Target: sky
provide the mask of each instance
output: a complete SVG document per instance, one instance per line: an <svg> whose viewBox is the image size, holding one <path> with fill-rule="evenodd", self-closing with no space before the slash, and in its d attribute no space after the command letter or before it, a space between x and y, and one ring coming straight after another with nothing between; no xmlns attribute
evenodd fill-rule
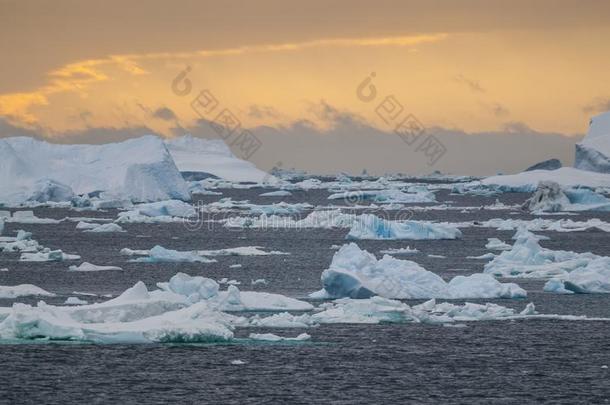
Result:
<svg viewBox="0 0 610 405"><path fill-rule="evenodd" d="M488 174L519 171L541 160L556 157L571 165L574 146L586 132L590 116L610 109L610 44L610 3L596 0L359 1L213 1L167 0L86 2L73 0L39 1L0 0L0 136L31 135L57 142L105 143L148 133L170 137L191 133L197 136L225 138L239 157L248 158L264 170L274 166L294 167L320 173L346 171L425 173L435 170L467 174ZM239 137L244 129L257 140L258 149L252 154L240 148ZM237 127L229 136L214 129L214 122L228 125L227 112ZM406 122L412 130L406 138L395 133Z"/></svg>

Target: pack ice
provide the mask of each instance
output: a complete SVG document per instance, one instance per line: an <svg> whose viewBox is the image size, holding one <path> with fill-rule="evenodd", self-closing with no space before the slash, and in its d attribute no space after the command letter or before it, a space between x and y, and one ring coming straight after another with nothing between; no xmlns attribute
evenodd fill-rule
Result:
<svg viewBox="0 0 610 405"><path fill-rule="evenodd" d="M423 268L413 261L400 260L385 254L379 261L373 254L359 248L354 242L342 247L334 256L329 268L323 272L321 278L323 290L311 294L312 298L336 298L347 297L357 299L369 298L376 295L387 298L410 299L423 299L438 298L455 299L478 298L521 298L526 296L526 292L514 283L503 284L486 274L475 274L468 276L457 276L447 283L439 276Z"/></svg>

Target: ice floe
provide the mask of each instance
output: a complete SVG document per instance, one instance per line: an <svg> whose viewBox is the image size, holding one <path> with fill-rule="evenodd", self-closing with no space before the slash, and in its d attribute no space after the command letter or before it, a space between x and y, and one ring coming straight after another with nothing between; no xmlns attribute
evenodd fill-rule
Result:
<svg viewBox="0 0 610 405"><path fill-rule="evenodd" d="M281 342L302 341L306 341L311 339L310 335L306 333L299 334L298 336L293 338L283 337L270 333L259 334L255 333L249 334L249 339L261 341L274 342Z"/></svg>
<svg viewBox="0 0 610 405"><path fill-rule="evenodd" d="M5 299L14 299L19 297L28 296L44 296L51 297L56 295L41 288L31 284L20 284L22 285L10 286L0 286L0 298Z"/></svg>
<svg viewBox="0 0 610 405"><path fill-rule="evenodd" d="M92 264L88 262L84 262L78 266L72 265L74 266L69 266L69 271L84 272L107 271L119 271L123 268L115 266L101 266Z"/></svg>
<svg viewBox="0 0 610 405"><path fill-rule="evenodd" d="M121 226L115 223L108 223L106 224L102 224L94 226L96 227L91 227L84 230L84 232L97 233L121 233L126 232Z"/></svg>
<svg viewBox="0 0 610 405"><path fill-rule="evenodd" d="M568 274L553 278L546 283L544 287L544 291L556 293L564 293L568 294L575 293L610 293L610 258L605 257L592 260L585 265L570 272Z"/></svg>

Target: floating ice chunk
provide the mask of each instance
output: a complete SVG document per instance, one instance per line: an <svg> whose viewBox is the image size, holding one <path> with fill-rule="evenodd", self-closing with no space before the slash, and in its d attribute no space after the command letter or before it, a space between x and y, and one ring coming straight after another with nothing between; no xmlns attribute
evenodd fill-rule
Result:
<svg viewBox="0 0 610 405"><path fill-rule="evenodd" d="M610 258L605 257L592 260L585 266L574 270L566 275L551 279L544 285L544 291L550 292L567 294L574 293L610 293Z"/></svg>
<svg viewBox="0 0 610 405"><path fill-rule="evenodd" d="M447 283L439 276L426 270L414 262L406 260L399 260L387 255L378 261L371 253L360 249L354 242L342 247L334 256L330 267L322 273L322 280L323 290L313 294L311 298L333 298L348 297L358 299L368 298L377 295L388 298L411 299L446 298L450 299L467 298L518 298L526 296L526 292L515 284L502 284L489 275L475 274L467 277L459 276Z"/></svg>
<svg viewBox="0 0 610 405"><path fill-rule="evenodd" d="M64 303L66 305L84 305L88 304L88 302L84 300L82 300L77 297L68 297Z"/></svg>
<svg viewBox="0 0 610 405"><path fill-rule="evenodd" d="M525 298L527 295L526 291L514 283L501 283L491 276L487 274L478 273L467 276L457 276L448 282L449 296L454 299L492 298Z"/></svg>
<svg viewBox="0 0 610 405"><path fill-rule="evenodd" d="M190 276L184 273L178 273L169 280L167 287L169 291L186 297L189 302L198 302L202 300L206 300L217 296L219 291L219 287L218 283L211 279L198 276Z"/></svg>
<svg viewBox="0 0 610 405"><path fill-rule="evenodd" d="M197 254L203 256L256 256L279 255L284 255L289 254L284 252L276 251L265 251L259 246L245 246L243 247L230 248L215 250L203 250L197 251Z"/></svg>
<svg viewBox="0 0 610 405"><path fill-rule="evenodd" d="M511 250L512 246L496 238L488 238L488 242L485 247L486 249L493 250Z"/></svg>
<svg viewBox="0 0 610 405"><path fill-rule="evenodd" d="M442 255L428 254L430 255L426 255L430 258L438 258L443 259L447 257Z"/></svg>
<svg viewBox="0 0 610 405"><path fill-rule="evenodd" d="M292 193L286 190L276 190L278 191L268 192L260 194L261 197L281 197L292 196Z"/></svg>
<svg viewBox="0 0 610 405"><path fill-rule="evenodd" d="M57 261L78 260L81 258L79 255L75 255L63 253L61 250L56 250L52 251L48 249L44 249L43 251L34 253L21 253L20 261L27 262L42 262Z"/></svg>
<svg viewBox="0 0 610 405"><path fill-rule="evenodd" d="M315 324L314 322L309 314L294 315L287 312L280 313L265 317L261 317L257 315L251 317L249 321L251 326L270 328L307 328Z"/></svg>
<svg viewBox="0 0 610 405"><path fill-rule="evenodd" d="M369 299L354 299L344 298L320 306L321 311L311 315L311 319L317 323L324 324L342 323L363 324L376 324L384 322L394 323L415 322L419 322L416 316L408 305L401 302L387 299L380 297L373 297Z"/></svg>
<svg viewBox="0 0 610 405"><path fill-rule="evenodd" d="M576 188L563 190L560 185L554 182L546 181L541 181L532 197L526 201L522 207L532 212L549 212L572 211L606 211L610 210L610 200L603 196L591 190L583 188Z"/></svg>
<svg viewBox="0 0 610 405"><path fill-rule="evenodd" d="M88 262L83 262L82 264L78 266L74 266L74 265L69 267L69 271L89 272L96 271L110 271L115 270L119 271L123 269L121 267L113 266L100 266L92 264Z"/></svg>
<svg viewBox="0 0 610 405"><path fill-rule="evenodd" d="M553 212L564 211L570 205L570 201L561 188L561 186L557 183L549 181L543 181L538 184L538 187L533 196L524 203L523 208L533 212Z"/></svg>
<svg viewBox="0 0 610 405"><path fill-rule="evenodd" d="M6 222L14 223L29 224L57 224L61 222L61 220L54 219L48 218L40 218L35 216L33 211L29 210L25 211L14 211L12 217L6 218Z"/></svg>
<svg viewBox="0 0 610 405"><path fill-rule="evenodd" d="M483 260L492 259L496 257L496 255L492 253L488 253L478 256L468 256L465 258L470 259L478 259Z"/></svg>
<svg viewBox="0 0 610 405"><path fill-rule="evenodd" d="M232 365L244 365L247 363L241 360L237 359L238 360L233 360L229 363Z"/></svg>
<svg viewBox="0 0 610 405"><path fill-rule="evenodd" d="M125 232L126 232L121 226L115 223L106 223L108 224L104 224L98 225L92 228L87 229L83 232L102 233Z"/></svg>
<svg viewBox="0 0 610 405"><path fill-rule="evenodd" d="M230 268L241 268L242 266L242 264L233 264L228 267Z"/></svg>
<svg viewBox="0 0 610 405"><path fill-rule="evenodd" d="M484 273L490 274L501 277L514 277L547 278L559 275L563 275L580 267L586 266L596 256L590 253L586 253L580 254L572 252L562 251L554 251L542 248L539 243L539 238L530 233L523 233L520 238L516 241L511 250L505 251L484 266Z"/></svg>
<svg viewBox="0 0 610 405"><path fill-rule="evenodd" d="M264 279L256 279L251 281L251 285L255 286L256 285L266 285L268 284L266 280Z"/></svg>
<svg viewBox="0 0 610 405"><path fill-rule="evenodd" d="M306 341L311 339L310 335L306 333L303 333L294 338L283 337L270 333L265 333L261 334L251 333L248 337L253 340L273 342L292 341Z"/></svg>
<svg viewBox="0 0 610 405"><path fill-rule="evenodd" d="M422 240L447 239L458 239L462 234L456 227L445 224L436 224L413 221L406 221L402 222L386 220L371 214L363 214L352 226L347 236L347 239L399 239Z"/></svg>
<svg viewBox="0 0 610 405"><path fill-rule="evenodd" d="M414 189L415 193L406 193L396 189L392 189L357 191L350 191L332 194L327 198L331 200L341 199L353 202L356 201L372 201L380 203L422 203L437 202L434 193L430 192L426 189L419 189Z"/></svg>
<svg viewBox="0 0 610 405"><path fill-rule="evenodd" d="M240 310L253 311L309 311L313 309L313 305L307 302L277 294L263 292L241 291L240 294L242 309ZM221 296L224 294L221 291Z"/></svg>
<svg viewBox="0 0 610 405"><path fill-rule="evenodd" d="M82 221L79 221L76 226L76 229L79 230L89 230L97 228L99 225L99 224Z"/></svg>
<svg viewBox="0 0 610 405"><path fill-rule="evenodd" d="M10 270L7 268L0 268L0 272L7 272Z"/></svg>
<svg viewBox="0 0 610 405"><path fill-rule="evenodd" d="M143 257L133 260L139 262L157 263L160 262L189 262L193 263L197 262L202 263L211 263L216 261L213 259L209 259L200 255L196 252L188 251L180 251L167 249L158 245L147 251L142 251L149 255L147 257ZM121 250L121 254L138 254L142 252L126 249Z"/></svg>
<svg viewBox="0 0 610 405"><path fill-rule="evenodd" d="M89 341L99 343L141 343L184 342L208 342L227 341L233 337L232 326L228 315L212 310L204 303L198 303L189 307L156 315L133 321L123 322L83 323L75 320L64 310L41 303L37 307L21 304L15 304L10 313L0 324L0 338L7 339L35 339L43 337L54 340L70 340ZM78 306L74 310L81 309L87 306Z"/></svg>
<svg viewBox="0 0 610 405"><path fill-rule="evenodd" d="M41 288L31 284L20 284L22 285L10 286L0 286L0 298L5 299L13 299L24 296L47 296L51 297L56 295Z"/></svg>
<svg viewBox="0 0 610 405"><path fill-rule="evenodd" d="M120 213L117 222L126 223L151 222L167 222L176 221L180 218L195 217L196 211L192 205L179 200L167 200L156 202L136 205L132 210Z"/></svg>
<svg viewBox="0 0 610 405"><path fill-rule="evenodd" d="M394 248L382 250L380 252L381 254L398 255L406 255L419 253L419 249L411 248L407 246L406 248L398 248L394 249ZM337 249L341 247L337 246Z"/></svg>

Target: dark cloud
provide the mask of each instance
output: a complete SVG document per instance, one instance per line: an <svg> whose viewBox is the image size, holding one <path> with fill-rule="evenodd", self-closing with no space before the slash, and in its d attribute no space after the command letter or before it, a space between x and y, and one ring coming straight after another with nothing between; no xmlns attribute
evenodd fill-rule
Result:
<svg viewBox="0 0 610 405"><path fill-rule="evenodd" d="M277 118L281 115L271 106L257 105L250 105L247 114L250 117L258 119L269 118Z"/></svg>
<svg viewBox="0 0 610 405"><path fill-rule="evenodd" d="M377 129L348 112L341 111L326 103L320 103L316 110L331 123L328 130L321 130L310 121L301 119L288 126L278 127L261 126L250 130L263 144L250 160L266 171L281 161L284 167L293 167L316 173L360 172L365 168L371 173L398 173L423 174L438 170L448 173L476 175L490 175L500 172L508 173L521 171L535 163L552 158L557 158L569 165L573 160L575 143L579 142L582 136L539 132L520 122L509 122L499 131L468 133L459 129L450 129L437 127L427 128L422 138L410 145L392 132ZM153 133L148 127L141 126L121 128L91 128L54 135L53 142L68 143L97 143L114 142ZM433 166L429 166L427 157L419 148L422 139L432 135L447 149L445 155ZM219 139L207 120L201 120L189 128L175 127L173 133L178 136L189 133L202 138ZM13 136L38 136L38 132L13 126L5 120L0 119L0 137ZM229 145L233 138L228 138Z"/></svg>
<svg viewBox="0 0 610 405"><path fill-rule="evenodd" d="M161 107L157 109L152 113L152 117L167 121L173 121L177 119L177 117L175 113L170 108L166 107Z"/></svg>

